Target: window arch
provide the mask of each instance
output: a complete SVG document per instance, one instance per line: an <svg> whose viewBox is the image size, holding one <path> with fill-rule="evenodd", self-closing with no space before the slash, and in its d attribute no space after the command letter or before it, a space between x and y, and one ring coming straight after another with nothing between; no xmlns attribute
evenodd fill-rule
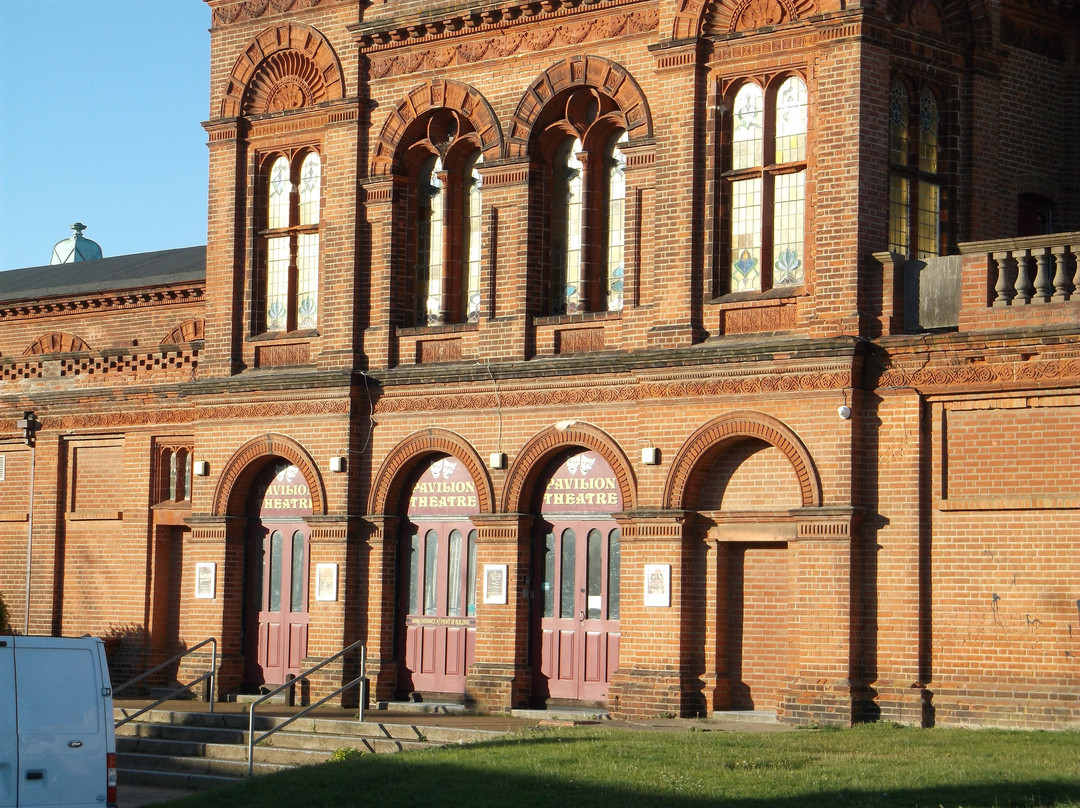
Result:
<svg viewBox="0 0 1080 808"><path fill-rule="evenodd" d="M404 157L404 170L410 181L409 203L405 212L406 251L410 259L406 286L410 299L405 306L409 325L428 326L478 321L480 310L482 183L479 167L482 163L481 143L468 122L454 110L439 108L419 121Z"/></svg>
<svg viewBox="0 0 1080 808"><path fill-rule="evenodd" d="M302 151L269 155L264 162L265 169L260 184L265 195L260 217L262 226L258 229L260 282L260 295L256 295L255 330L270 333L315 329L318 325L319 260L320 252L319 234L322 176L322 159L314 149Z"/></svg>
<svg viewBox="0 0 1080 808"><path fill-rule="evenodd" d="M622 150L628 139L626 121L612 99L587 86L566 92L552 100L537 124L541 134L534 144L543 165L543 192L537 196L537 215L545 222L547 271L541 285L543 302L539 313L559 315L593 311L620 311L624 305L625 185L626 158Z"/></svg>
<svg viewBox="0 0 1080 808"><path fill-rule="evenodd" d="M805 279L805 200L808 128L806 83L801 77L788 74L763 85L749 80L728 87L726 108L730 109L725 132L727 143L724 177L725 244L726 292L760 292L775 288L801 286Z"/></svg>
<svg viewBox="0 0 1080 808"><path fill-rule="evenodd" d="M889 124L889 210L888 247L891 252L910 257L925 258L942 254L944 240L942 195L944 186L941 131L942 115L937 93L927 87L912 88L905 80L894 78L890 85Z"/></svg>

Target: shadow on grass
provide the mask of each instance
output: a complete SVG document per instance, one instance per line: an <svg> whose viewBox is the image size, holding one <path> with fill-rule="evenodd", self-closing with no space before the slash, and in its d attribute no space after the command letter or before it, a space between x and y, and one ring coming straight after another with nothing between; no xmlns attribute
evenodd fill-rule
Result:
<svg viewBox="0 0 1080 808"><path fill-rule="evenodd" d="M348 761L315 766L260 778L236 786L204 792L167 804L175 808L231 808L239 806L325 808L344 806L468 806L472 808L518 808L560 806L591 808L636 808L640 806L755 808L962 808L1020 806L1027 808L1080 808L1080 781L1016 780L1004 774L1001 782L881 789L857 784L853 787L829 787L814 782L815 769L799 782L769 783L769 772L704 788L695 781L693 764L653 780L653 784L629 786L588 777L576 767L579 754L603 754L603 749L581 747L571 738L532 738L514 752L522 763L516 772L477 763L476 757L466 761L444 754L367 755ZM562 745L563 755L549 762L547 771L523 773L531 746ZM632 759L617 764L629 780L642 781L632 773ZM487 752L498 753L499 743L494 741ZM471 745L470 750L483 750L488 744ZM782 779L790 772L774 772Z"/></svg>

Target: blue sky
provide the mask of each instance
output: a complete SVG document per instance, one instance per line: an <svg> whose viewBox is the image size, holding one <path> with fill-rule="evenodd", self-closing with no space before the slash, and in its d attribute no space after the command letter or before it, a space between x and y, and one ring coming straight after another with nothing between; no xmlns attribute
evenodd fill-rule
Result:
<svg viewBox="0 0 1080 808"><path fill-rule="evenodd" d="M70 225L79 220L87 225L86 236L101 244L105 257L206 244L208 152L201 122L209 118L209 7L201 0L0 0L0 30L5 44L0 49L0 270L48 264L54 243L71 235Z"/></svg>

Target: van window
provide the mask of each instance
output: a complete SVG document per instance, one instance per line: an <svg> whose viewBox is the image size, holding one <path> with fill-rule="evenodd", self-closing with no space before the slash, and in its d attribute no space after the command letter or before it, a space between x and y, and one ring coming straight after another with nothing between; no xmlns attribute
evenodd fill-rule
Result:
<svg viewBox="0 0 1080 808"><path fill-rule="evenodd" d="M19 701L19 734L75 732L94 733L98 732L101 707L99 676L95 670L96 661L94 655L88 650L37 648L24 648L19 649L16 672Z"/></svg>

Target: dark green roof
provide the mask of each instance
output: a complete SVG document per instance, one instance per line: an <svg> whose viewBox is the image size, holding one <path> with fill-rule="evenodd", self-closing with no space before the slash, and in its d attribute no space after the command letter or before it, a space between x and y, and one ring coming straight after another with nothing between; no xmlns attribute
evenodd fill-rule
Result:
<svg viewBox="0 0 1080 808"><path fill-rule="evenodd" d="M206 274L206 246L198 246L104 258L65 264L39 266L0 272L0 301L38 300L44 298L78 296L187 283L204 284Z"/></svg>

